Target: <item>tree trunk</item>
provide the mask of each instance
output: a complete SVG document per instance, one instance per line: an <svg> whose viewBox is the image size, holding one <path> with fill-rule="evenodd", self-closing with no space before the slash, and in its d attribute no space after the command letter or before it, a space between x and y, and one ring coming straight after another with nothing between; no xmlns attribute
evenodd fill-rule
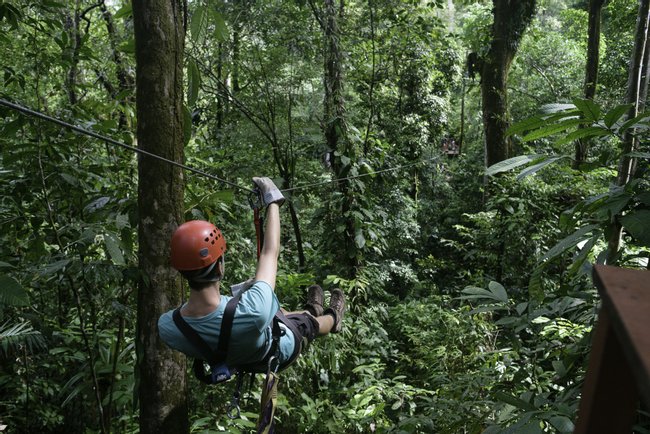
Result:
<svg viewBox="0 0 650 434"><path fill-rule="evenodd" d="M635 34L635 43L630 64L626 102L633 105L628 113L628 119L635 117L644 109L645 103L643 96L647 94L648 80L647 74L649 66L648 61L650 57L648 53L650 17L650 0L640 0L639 9ZM622 153L618 169L617 184L624 187L632 178L635 165L635 159L627 155L638 147L638 139L633 136L631 132L627 132L623 138ZM618 251L620 246L622 231L621 223L615 222L611 228L608 248L607 263L612 264L616 263L618 259Z"/></svg>
<svg viewBox="0 0 650 434"><path fill-rule="evenodd" d="M346 176L352 162L356 160L355 151L347 136L347 126L345 114L345 104L343 94L343 55L340 43L341 34L339 28L339 20L343 15L344 7L342 1L339 7L337 15L336 0L325 0L322 20L326 47L325 53L324 102L324 133L330 154L331 166L335 176L340 179ZM340 216L344 221L345 229L341 243L344 253L336 256L341 259L342 270L346 277L353 278L360 264L359 251L355 243L356 226L350 212L353 208L354 196L349 180L342 180L337 183L342 196Z"/></svg>
<svg viewBox="0 0 650 434"><path fill-rule="evenodd" d="M183 220L183 174L179 168L146 156L140 156L138 192L139 226L139 266L143 276L139 286L138 301L137 344L139 382L140 433L188 433L189 429L187 409L186 368L185 356L166 347L160 339L157 330L157 321L161 314L182 301L182 287L178 274L169 267L169 242L172 233ZM136 75L137 135L139 148L175 161L183 161L183 151L182 70L185 32L183 19L186 8L182 0L134 0L133 10L136 44Z"/></svg>
<svg viewBox="0 0 650 434"><path fill-rule="evenodd" d="M588 44L584 90L584 95L586 99L594 100L598 80L600 37L601 17L602 8L606 0L590 0L589 5ZM574 168L577 168L586 161L589 147L589 143L588 139L577 140L575 146L575 151Z"/></svg>
<svg viewBox="0 0 650 434"><path fill-rule="evenodd" d="M509 70L524 32L534 15L537 0L493 0L493 8L494 20L492 30L492 39L490 48L484 60L481 76L482 82L482 94L483 118L486 146L486 165L490 166L510 157L510 140L506 134L509 124L507 85Z"/></svg>

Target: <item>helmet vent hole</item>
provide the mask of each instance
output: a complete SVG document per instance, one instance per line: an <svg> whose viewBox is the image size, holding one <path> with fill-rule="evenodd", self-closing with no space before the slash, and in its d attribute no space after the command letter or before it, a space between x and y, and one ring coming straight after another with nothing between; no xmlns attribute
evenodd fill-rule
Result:
<svg viewBox="0 0 650 434"><path fill-rule="evenodd" d="M209 241L209 238L207 237L203 240L207 242Z"/></svg>

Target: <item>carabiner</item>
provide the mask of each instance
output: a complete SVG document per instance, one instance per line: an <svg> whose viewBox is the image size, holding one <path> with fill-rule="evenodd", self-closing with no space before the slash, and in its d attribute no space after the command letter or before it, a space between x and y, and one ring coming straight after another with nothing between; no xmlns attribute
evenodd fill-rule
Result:
<svg viewBox="0 0 650 434"><path fill-rule="evenodd" d="M243 383L243 374L239 373L237 375L237 382L230 405L227 411L227 416L231 419L238 419L241 413L240 410L240 404L239 406L240 401L241 391Z"/></svg>
<svg viewBox="0 0 650 434"><path fill-rule="evenodd" d="M276 355L272 355L269 359L267 368L269 373L270 372L277 373L280 364L279 359Z"/></svg>
<svg viewBox="0 0 650 434"><path fill-rule="evenodd" d="M249 204L253 210L258 210L262 208L263 206L261 191L256 186L250 193L248 197Z"/></svg>

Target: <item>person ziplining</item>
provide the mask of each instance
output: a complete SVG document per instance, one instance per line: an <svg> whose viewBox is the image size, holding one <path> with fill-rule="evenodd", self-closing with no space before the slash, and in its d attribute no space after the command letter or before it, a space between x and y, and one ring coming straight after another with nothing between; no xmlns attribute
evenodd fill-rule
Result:
<svg viewBox="0 0 650 434"><path fill-rule="evenodd" d="M247 287L232 296L222 295L220 285L225 273L224 255L226 251L226 242L220 230L211 222L200 220L188 221L177 228L171 239L171 264L188 282L190 289L188 301L180 307L166 312L159 319L158 326L160 338L170 347L195 359L194 371L198 378L207 383L215 384L229 379L232 372L267 372L266 391L270 381L277 385L276 372L286 369L316 337L341 331L345 308L345 297L340 289L332 289L329 306L324 308L324 291L318 284L308 288L304 310L285 314L274 291L280 247L280 207L285 198L270 178L252 178L258 190L262 206L267 206L266 223L261 250L259 254L255 278L248 282ZM265 402L263 393L262 414L258 423L258 432L265 432L260 427L263 422L272 423L273 411L265 415ZM204 373L203 360L210 363L210 373ZM236 389L236 400L239 393Z"/></svg>

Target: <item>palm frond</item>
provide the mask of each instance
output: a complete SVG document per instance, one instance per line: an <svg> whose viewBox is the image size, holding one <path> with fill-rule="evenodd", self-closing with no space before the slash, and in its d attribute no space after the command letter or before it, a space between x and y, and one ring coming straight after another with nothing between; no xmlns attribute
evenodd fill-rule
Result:
<svg viewBox="0 0 650 434"><path fill-rule="evenodd" d="M47 348L46 342L42 334L38 331L34 330L29 321L22 321L14 324L7 322L0 326L0 351L5 355L17 353L24 346L30 354Z"/></svg>

